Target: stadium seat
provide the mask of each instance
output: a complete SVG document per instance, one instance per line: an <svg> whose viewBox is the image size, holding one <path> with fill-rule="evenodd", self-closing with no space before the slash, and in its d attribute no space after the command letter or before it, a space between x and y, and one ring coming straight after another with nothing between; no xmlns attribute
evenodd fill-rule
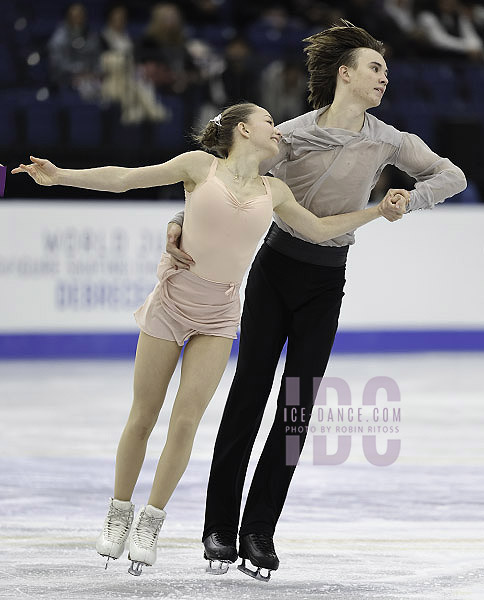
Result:
<svg viewBox="0 0 484 600"><path fill-rule="evenodd" d="M422 95L427 98L440 108L444 108L450 104L455 104L459 97L455 74L451 66L441 63L433 62L431 63L420 63L417 68L417 87L421 89Z"/></svg>
<svg viewBox="0 0 484 600"><path fill-rule="evenodd" d="M204 25L204 26L197 28L194 34L195 39L200 39L216 49L223 51L224 48L230 40L234 38L236 34L236 30L232 27L215 25Z"/></svg>
<svg viewBox="0 0 484 600"><path fill-rule="evenodd" d="M25 118L25 141L31 152L35 148L53 147L62 143L59 108L56 101L40 102L33 98L30 102L26 102L23 107Z"/></svg>
<svg viewBox="0 0 484 600"><path fill-rule="evenodd" d="M259 54L261 59L267 61L272 61L288 54L289 52L294 50L295 41L302 47L301 41L306 31L294 25L288 25L285 29L281 30L272 27L268 24L264 22L257 22L249 27L247 31L247 38L249 42Z"/></svg>
<svg viewBox="0 0 484 600"><path fill-rule="evenodd" d="M177 96L164 96L161 101L171 113L171 118L164 122L154 125L153 143L156 148L171 149L177 150L181 148L185 145L184 130L185 126L184 117L184 103L183 99Z"/></svg>
<svg viewBox="0 0 484 600"><path fill-rule="evenodd" d="M395 104L395 120L398 124L400 129L417 135L422 138L425 143L433 147L435 140L435 119L434 106L428 102L418 98L409 98L405 100L402 96L399 103Z"/></svg>
<svg viewBox="0 0 484 600"><path fill-rule="evenodd" d="M109 137L108 142L109 146L116 149L117 154L124 154L128 157L135 155L142 149L147 147L146 130L143 123L130 125L123 125L120 120L118 111L115 117L108 115L109 127Z"/></svg>
<svg viewBox="0 0 484 600"><path fill-rule="evenodd" d="M474 110L480 114L484 115L484 68L477 66L466 66L461 73L461 78L463 82L468 99L469 105Z"/></svg>
<svg viewBox="0 0 484 600"><path fill-rule="evenodd" d="M0 44L0 88L4 88L12 86L16 84L17 80L17 73L14 58L10 49L6 44Z"/></svg>
<svg viewBox="0 0 484 600"><path fill-rule="evenodd" d="M2 114L2 118L0 120L0 148L6 149L13 145L17 140L17 133L16 122L15 107L11 105L7 106L3 105L0 98L0 105Z"/></svg>
<svg viewBox="0 0 484 600"><path fill-rule="evenodd" d="M67 124L68 142L74 148L92 148L100 146L103 141L101 110L97 105L83 104L81 105L64 105L64 113L67 119Z"/></svg>
<svg viewBox="0 0 484 600"><path fill-rule="evenodd" d="M389 81L385 95L389 97L393 100L397 101L401 98L414 98L419 96L419 92L417 86L417 75L416 68L412 63L400 61L389 62L389 73L388 77Z"/></svg>

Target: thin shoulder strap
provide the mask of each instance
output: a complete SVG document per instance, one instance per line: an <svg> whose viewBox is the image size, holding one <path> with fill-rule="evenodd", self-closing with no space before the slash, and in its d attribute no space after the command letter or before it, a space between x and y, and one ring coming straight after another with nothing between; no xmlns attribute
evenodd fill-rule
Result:
<svg viewBox="0 0 484 600"><path fill-rule="evenodd" d="M268 196L271 201L272 199L272 194L270 184L268 180L269 178L266 176L261 176L261 178L265 187L267 195Z"/></svg>
<svg viewBox="0 0 484 600"><path fill-rule="evenodd" d="M204 184L207 181L213 176L217 167L217 158L215 155L214 157L210 167L209 171L205 179L196 186ZM185 193L189 195L193 192L188 192L185 187Z"/></svg>
<svg viewBox="0 0 484 600"><path fill-rule="evenodd" d="M214 156L214 158L207 176L207 179L211 178L214 175L217 168L218 160L216 156Z"/></svg>

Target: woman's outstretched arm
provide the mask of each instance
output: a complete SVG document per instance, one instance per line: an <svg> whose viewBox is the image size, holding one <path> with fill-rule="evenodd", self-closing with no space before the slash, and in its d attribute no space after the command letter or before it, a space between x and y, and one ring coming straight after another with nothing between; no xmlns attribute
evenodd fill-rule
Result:
<svg viewBox="0 0 484 600"><path fill-rule="evenodd" d="M199 168L203 168L211 158L209 154L202 151L194 151L182 154L162 164L133 168L109 166L86 169L64 169L58 167L48 160L30 156L32 164L21 164L16 168L12 170L13 174L24 172L31 176L40 186L63 185L101 191L107 191L119 193L138 188L143 188L174 184L180 182L192 182Z"/></svg>

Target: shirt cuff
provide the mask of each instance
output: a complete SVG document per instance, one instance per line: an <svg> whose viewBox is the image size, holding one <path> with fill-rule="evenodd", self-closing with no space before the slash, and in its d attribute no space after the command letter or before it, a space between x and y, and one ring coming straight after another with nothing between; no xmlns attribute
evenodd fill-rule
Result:
<svg viewBox="0 0 484 600"><path fill-rule="evenodd" d="M179 225L181 227L183 227L184 217L184 211L180 211L170 219L169 223L175 223Z"/></svg>

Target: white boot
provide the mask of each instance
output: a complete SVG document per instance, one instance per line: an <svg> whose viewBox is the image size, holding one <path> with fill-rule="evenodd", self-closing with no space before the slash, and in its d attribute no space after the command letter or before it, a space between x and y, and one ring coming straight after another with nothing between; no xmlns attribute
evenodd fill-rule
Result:
<svg viewBox="0 0 484 600"><path fill-rule="evenodd" d="M166 512L150 505L145 506L147 507L142 507L135 520L129 540L129 552L128 559L132 561L132 565L127 571L133 575L141 575L141 570L143 565L152 566L156 560L158 535L166 516Z"/></svg>
<svg viewBox="0 0 484 600"><path fill-rule="evenodd" d="M108 563L109 558L117 559L121 556L124 550L126 541L132 525L134 513L134 505L129 501L122 501L111 498L108 514L105 519L103 529L96 542L96 549L99 554L107 557L106 568Z"/></svg>

